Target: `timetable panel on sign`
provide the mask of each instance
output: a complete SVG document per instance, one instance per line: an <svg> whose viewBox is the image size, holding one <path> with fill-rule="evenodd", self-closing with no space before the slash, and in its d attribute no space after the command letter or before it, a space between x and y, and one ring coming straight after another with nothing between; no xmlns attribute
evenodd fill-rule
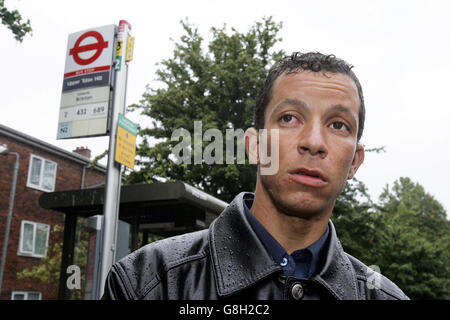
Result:
<svg viewBox="0 0 450 320"><path fill-rule="evenodd" d="M106 117L108 114L108 102L102 102L98 103L79 105L74 106L65 108L60 110L60 114L59 121L60 123L81 120L93 119L98 118Z"/></svg>

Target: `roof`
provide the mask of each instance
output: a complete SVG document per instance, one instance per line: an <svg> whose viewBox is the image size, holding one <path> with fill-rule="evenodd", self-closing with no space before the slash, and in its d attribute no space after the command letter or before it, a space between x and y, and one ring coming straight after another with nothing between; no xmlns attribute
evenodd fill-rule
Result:
<svg viewBox="0 0 450 320"><path fill-rule="evenodd" d="M0 134L19 141L23 143L40 149L75 162L85 165L91 164L92 160L77 153L68 151L59 147L55 146L44 141L31 136L19 131L13 129L4 125L0 124ZM100 164L96 164L95 169L106 173L106 167Z"/></svg>
<svg viewBox="0 0 450 320"><path fill-rule="evenodd" d="M182 227L188 225L206 226L226 208L227 203L181 181L172 182L156 182L148 184L121 185L119 219L131 223L134 217L139 217L141 225L166 225L169 221L175 227ZM104 186L96 188L45 193L40 196L39 203L42 208L55 210L70 214L85 217L103 214L104 196Z"/></svg>

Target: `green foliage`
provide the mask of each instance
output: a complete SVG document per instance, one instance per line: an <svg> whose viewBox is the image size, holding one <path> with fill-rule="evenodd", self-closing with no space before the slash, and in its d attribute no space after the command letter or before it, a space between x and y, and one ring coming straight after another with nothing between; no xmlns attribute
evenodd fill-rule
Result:
<svg viewBox="0 0 450 320"><path fill-rule="evenodd" d="M381 202L378 207L387 226L385 233L388 240L381 249L385 274L392 279L397 279L398 285L402 287L407 294L417 299L450 299L450 221L446 219L446 213L441 204L432 196L424 191L423 187L417 183L413 183L409 178L400 178L394 185L391 191L387 185L380 198Z"/></svg>
<svg viewBox="0 0 450 320"><path fill-rule="evenodd" d="M32 32L31 24L29 18L27 21L23 21L22 17L18 11L16 10L9 11L5 6L5 0L0 0L0 19L3 25L7 26L12 32L14 36L17 41L22 42L25 35Z"/></svg>
<svg viewBox="0 0 450 320"><path fill-rule="evenodd" d="M171 142L170 138L175 129L184 128L190 132L193 145L194 121L202 121L203 132L211 128L218 128L225 138L226 129L240 129L245 130L252 125L253 113L255 99L269 69L276 59L282 56L284 52L273 52L273 46L282 39L277 38L277 34L281 27L281 23L275 23L270 16L258 22L245 33L241 33L234 29L229 33L226 27L211 29L212 39L204 49L203 39L195 28L186 21L180 21L185 33L175 47L172 57L162 61L157 72L157 80L162 84L160 88L148 88L139 104L131 106L129 110L135 110L152 119L153 128L139 128L139 135L143 140L137 148L137 166L141 168L128 176L128 183L150 182L155 178L160 177L170 180L180 180L200 188L214 196L229 201L242 190L253 190L256 182L256 169L249 165L236 164L226 165L216 164L212 165L176 164L168 158L172 149L178 142ZM160 140L154 147L149 147L150 137ZM203 142L203 150L208 143Z"/></svg>
<svg viewBox="0 0 450 320"><path fill-rule="evenodd" d="M85 218L78 217L77 222L76 235L76 239L74 251L74 255L73 264L80 267L81 288L71 290L71 300L82 300L85 286L86 275L86 271L88 252L89 232L85 229L86 222Z"/></svg>
<svg viewBox="0 0 450 320"><path fill-rule="evenodd" d="M46 256L42 258L40 264L31 268L27 268L17 273L16 275L18 279L36 279L46 284L53 284L57 289L59 283L63 242L59 241L48 247ZM81 286L81 290L71 290L71 300L81 300L85 283L85 268L87 263L88 247L88 233L83 229L84 219L79 218L77 222L76 239L77 239L74 251L74 264L80 267ZM62 239L63 227L59 225L55 225L49 237L52 239L59 237L55 235L59 233Z"/></svg>
<svg viewBox="0 0 450 320"><path fill-rule="evenodd" d="M99 161L108 155L109 149L106 149L104 152L95 157L94 158L91 162L89 166L90 169L95 168L95 166L97 166Z"/></svg>
<svg viewBox="0 0 450 320"><path fill-rule="evenodd" d="M346 251L369 265L373 264L379 266L382 273L394 282L412 299L450 299L450 221L446 219L446 213L441 204L425 191L421 185L413 182L408 178L401 178L394 183L392 190L387 186L380 197L380 203L376 205L372 203L362 182L354 180L346 187L342 195L338 198L332 218L341 241Z"/></svg>
<svg viewBox="0 0 450 320"><path fill-rule="evenodd" d="M399 214L391 216L387 215L389 219L396 220L402 219L403 224L411 228L420 226L420 235L430 240L442 237L447 233L446 229L442 227L442 223L446 221L446 213L442 205L429 194L425 192L423 187L417 183L413 183L409 178L400 178L399 181L395 181L391 192L388 185L380 196L381 204L378 208L383 212L395 212Z"/></svg>
<svg viewBox="0 0 450 320"><path fill-rule="evenodd" d="M383 147L366 148L364 148L364 150L366 153L369 152L373 152L377 153L386 152L385 147L386 146L381 146Z"/></svg>
<svg viewBox="0 0 450 320"><path fill-rule="evenodd" d="M335 225L338 236L346 252L354 256L363 261L368 265L379 264L380 257L381 253L378 248L380 247L383 240L383 233L379 230L384 230L385 226L380 214L374 210L374 205L368 193L365 184L354 177L346 186L344 190L338 198L333 211L332 220Z"/></svg>
<svg viewBox="0 0 450 320"><path fill-rule="evenodd" d="M46 256L41 259L41 264L40 264L29 269L27 268L17 273L17 278L20 279L33 278L47 284L51 284L58 285L60 272L61 264L62 242L57 242L52 246L47 248L47 252ZM56 233L62 234L63 227L59 225L54 225L49 237L52 238L54 237Z"/></svg>

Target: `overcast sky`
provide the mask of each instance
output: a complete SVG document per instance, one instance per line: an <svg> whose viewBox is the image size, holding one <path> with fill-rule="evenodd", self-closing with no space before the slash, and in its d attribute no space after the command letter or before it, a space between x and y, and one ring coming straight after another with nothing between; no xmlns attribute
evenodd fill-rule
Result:
<svg viewBox="0 0 450 320"><path fill-rule="evenodd" d="M108 147L108 137L57 140L56 136L68 34L90 28L117 23L123 18L132 25L132 33L135 38L134 59L129 66L127 104L138 103L148 84L155 86L156 63L172 55L174 44L170 39L178 40L182 32L179 21L187 17L207 40L210 35L209 30L212 26L221 27L224 23L243 32L264 16L272 15L276 21L284 23L280 35L284 40L276 47L289 53L293 51L320 51L327 54L333 53L354 65L354 71L362 83L367 111L365 129L361 142L368 148L385 146L387 153L368 154L356 177L367 185L373 200L377 200L384 186L404 175L419 183L450 211L450 200L448 188L450 148L449 104L450 48L450 1L341 1L174 1L94 1L6 0L8 9L18 9L22 16L31 20L34 35L25 37L22 43L17 42L9 30L0 24L1 61L0 78L0 123L70 151L79 146L88 146L96 157ZM133 114L129 119L142 124L146 123L143 119Z"/></svg>

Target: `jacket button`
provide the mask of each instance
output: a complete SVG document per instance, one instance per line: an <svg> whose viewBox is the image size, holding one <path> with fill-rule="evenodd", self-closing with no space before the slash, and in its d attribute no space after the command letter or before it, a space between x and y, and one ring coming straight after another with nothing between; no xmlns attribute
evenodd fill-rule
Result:
<svg viewBox="0 0 450 320"><path fill-rule="evenodd" d="M291 293L292 297L296 300L298 300L302 299L303 295L304 292L303 287L300 283L295 283L291 288Z"/></svg>

